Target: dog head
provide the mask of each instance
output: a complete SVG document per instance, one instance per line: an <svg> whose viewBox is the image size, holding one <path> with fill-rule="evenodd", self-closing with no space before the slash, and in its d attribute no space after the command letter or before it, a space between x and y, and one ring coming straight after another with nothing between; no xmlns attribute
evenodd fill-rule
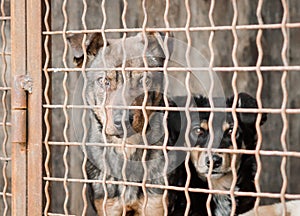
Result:
<svg viewBox="0 0 300 216"><path fill-rule="evenodd" d="M231 168L232 154L226 153L214 153L208 154L208 152L202 151L193 151L191 155L191 159L200 177L207 177L211 165L212 167L212 179L218 179L227 174L232 172ZM232 135L233 131L234 123L233 117L231 112L223 113L225 112L214 112L212 123L213 135L212 148L220 148L233 149ZM238 149L254 149L256 144L256 130L255 125L257 117L257 113L249 113L242 112L238 113L237 112L238 126L235 136L236 145ZM200 112L198 113L194 112L191 117L192 121L189 135L191 143L202 148L207 147L211 138L208 124L211 113L207 112ZM238 96L237 108L257 108L257 103L255 99L246 93L240 93ZM215 107L232 107L233 101L233 97L225 100L215 98L213 99ZM199 107L210 107L208 98L200 98L195 98L196 105ZM260 124L262 125L267 119L266 114L263 113ZM241 155L238 155L236 164L236 168L238 168L241 161Z"/></svg>
<svg viewBox="0 0 300 216"><path fill-rule="evenodd" d="M145 36L141 33L133 37L129 37L124 40L118 39L108 40L105 49L102 36L99 32L95 34L87 35L85 43L87 58L87 67L91 68L95 68L96 71L87 71L87 78L88 82L86 94L87 101L89 105L97 105L98 107L92 109L94 115L101 129L105 124L105 134L109 137L117 137L121 138L124 134L124 128L127 132L125 136L129 137L142 132L144 125L144 115L151 119L153 111L147 110L144 114L140 107L143 105L150 106L157 106L161 103L162 97L161 90L163 83L163 76L161 71L126 70L123 74L121 70L102 70L101 68L129 67L136 68L145 67L145 60L148 67L162 67L164 63L166 52L163 44L165 35L158 33L150 33ZM73 50L74 58L74 63L79 67L83 66L84 54L82 44L83 35L80 34L69 37L69 42ZM116 106L139 106L137 109L128 109L116 108ZM147 42L147 47L144 55L145 43Z"/></svg>

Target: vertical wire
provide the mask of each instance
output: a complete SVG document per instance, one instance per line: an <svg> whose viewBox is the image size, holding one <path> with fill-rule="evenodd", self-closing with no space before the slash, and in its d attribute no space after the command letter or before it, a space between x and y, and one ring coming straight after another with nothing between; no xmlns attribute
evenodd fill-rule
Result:
<svg viewBox="0 0 300 216"><path fill-rule="evenodd" d="M232 79L232 86L234 94L234 98L232 106L233 110L232 109L232 114L234 122L233 132L232 133L231 138L234 150L237 150L236 136L238 125L238 121L237 116L236 109L238 98L238 93L236 84L238 73L237 71L234 71ZM234 66L234 67L238 67L237 52L238 42L238 38L236 28L238 16L237 4L236 0L233 0L232 2L234 13L232 24L232 32L234 39L234 43L232 51L232 58ZM232 206L231 213L230 215L233 216L235 215L236 206L236 202L234 194L234 192L237 180L236 162L237 156L236 154L233 154L231 164L232 172L233 176L232 183L230 189L230 194Z"/></svg>
<svg viewBox="0 0 300 216"><path fill-rule="evenodd" d="M124 161L122 169L122 177L124 182L127 182L126 171L127 163L128 159L125 149L126 151L126 146L127 130L126 123L125 125L126 110L123 111L122 120L122 126L124 134L122 141L122 150ZM122 50L123 54L122 67L123 86L122 91L123 105L126 106L127 104L125 97L126 85L127 87L126 71L125 71L127 55L126 56L125 40L126 42L127 33L125 32L123 33L122 42ZM124 29L126 29L127 28L126 19L127 6L128 6L127 0L123 0L124 8L123 7L122 18L122 24ZM126 185L123 185L123 189L121 195L121 199L123 207L123 211L122 216L126 216L126 200L125 202Z"/></svg>
<svg viewBox="0 0 300 216"><path fill-rule="evenodd" d="M164 42L164 50L165 59L163 68L164 80L164 92L163 96L164 102L166 107L169 107L168 99L167 97L169 84L168 71L167 69L170 56L168 45L169 32L166 32L166 34ZM164 180L165 186L169 185L167 174L168 176L168 171L169 161L166 147L168 143L169 132L167 126L168 111L165 111L165 113L163 119L163 125L165 134L164 138L163 147L163 152L165 160L165 165L163 171ZM168 28L170 27L168 19L168 14L170 5L170 1L166 0L166 3L164 15L164 19L165 27ZM168 190L164 190L163 197L163 201L164 215L167 216L168 214L168 206L167 202Z"/></svg>
<svg viewBox="0 0 300 216"><path fill-rule="evenodd" d="M287 76L287 72L286 69L283 73L281 81L282 90L283 94L283 99L281 109L281 115L283 122L283 127L281 135L281 140L282 148L284 152L288 151L287 146L286 140L286 136L288 128L288 122L287 118L286 109L288 97L288 93L286 83ZM282 24L281 28L284 40L282 50L281 52L281 56L284 66L288 66L287 53L289 43L288 39L288 35L287 31L286 26L288 15L288 8L286 0L281 0L284 11L282 19ZM280 198L283 205L283 216L287 215L286 209L285 192L286 194L288 180L287 179L286 170L287 156L283 156L282 158L281 167L281 172L283 181L281 191L281 196Z"/></svg>
<svg viewBox="0 0 300 216"><path fill-rule="evenodd" d="M67 85L68 73L64 72L63 84L64 96L63 111L65 119L65 123L63 131L64 142L68 142L68 138L67 134L69 119L67 111L68 95ZM64 189L66 194L64 202L64 206L63 206L65 214L68 215L68 206L67 208L69 197L69 191L67 182L69 170L67 158L69 146L67 145L66 144L65 149L63 155L63 160L65 169L63 185L64 185ZM68 18L66 9L67 3L68 0L64 0L63 2L62 9L64 19L63 34L62 33L64 43L64 47L63 58L62 57L64 68L69 68L67 64L66 59L68 48L66 33L68 22Z"/></svg>
<svg viewBox="0 0 300 216"><path fill-rule="evenodd" d="M4 136L2 144L2 149L3 155L6 159L8 156L6 148L8 138L7 126L6 123L8 114L6 102L7 100L7 90L4 90L3 93L2 97L3 117L2 121L3 125L3 130ZM2 79L3 87L7 87L6 75L7 69L6 52L5 54L6 48L6 39L5 30L6 22L7 21L3 20L1 26L2 47L2 51L1 55L2 61ZM3 197L4 207L3 215L7 215L8 209L7 197L6 196L8 186L8 182L6 173L8 164L8 161L4 161L2 172L4 181L3 193ZM4 5L5 1L1 1L1 16L5 16L5 14Z"/></svg>
<svg viewBox="0 0 300 216"><path fill-rule="evenodd" d="M107 45L107 41L106 37L105 32L104 32L107 20L107 17L105 8L106 0L102 0L101 8L103 15L103 21L101 29L102 36L104 45L103 44L102 59L104 67L105 69L107 66L105 58L105 53ZM102 205L103 209L104 216L108 215L107 214L106 209L106 203L108 198L108 194L106 182L107 176L107 164L105 159L106 157L107 149L108 148L104 147L103 152L103 164L104 162L103 180L102 184L104 192L103 207ZM102 131L103 140L105 144L107 144L106 133L105 133L107 125L107 115L105 105L107 96L108 95L104 94L103 102L102 104L102 108L104 111L104 119Z"/></svg>
<svg viewBox="0 0 300 216"><path fill-rule="evenodd" d="M44 140L46 151L46 156L44 164L46 176L48 178L50 178L50 171L49 164L51 153L49 143L48 143L50 135L50 129L51 129L49 121L49 115L50 109L45 107L44 122L46 126L46 131ZM50 77L48 72L48 68L50 60L50 54L48 46L49 39L50 35L46 35L45 37L44 46L46 57L43 69L45 78L46 78L46 82L44 92L44 96L46 105L50 105L50 100L48 94L50 86ZM50 206L50 200L51 202L49 191L50 183L47 179L45 185L44 189L46 198L46 202L44 210L44 215L48 215L48 211ZM47 32L51 31L50 30L50 27L48 21L50 10L49 0L45 0L46 10L44 20L44 24Z"/></svg>
<svg viewBox="0 0 300 216"><path fill-rule="evenodd" d="M145 145L147 147L148 146L148 142L146 136L146 131L148 123L148 117L147 113L146 108L148 97L148 92L146 86L146 80L147 72L145 69L143 76L143 83L144 97L142 105L142 111L144 119L144 123L142 131L142 138ZM143 61L145 68L148 68L148 65L146 53L148 46L148 40L146 30L146 26L148 18L147 12L146 9L146 0L143 0L142 3L143 12L144 16L144 22L143 20L142 30L143 38L145 43L142 55L143 57ZM146 183L148 171L146 163L147 149L145 148L143 151L142 159L142 163L144 171L144 173L142 183L142 189L144 197L144 202L142 208L142 215L145 215L145 212L148 200L148 196L146 188Z"/></svg>
<svg viewBox="0 0 300 216"><path fill-rule="evenodd" d="M88 132L86 124L86 117L87 109L83 108L82 120L83 132L82 144L81 145L84 156L82 164L82 171L84 179L85 180L89 179L88 178L86 170L87 157L86 144L87 136ZM82 46L84 57L82 65L82 69L81 73L83 77L84 81L82 93L82 97L84 105L86 106L87 104L86 96L87 82L86 68L87 60L87 53L86 42L87 34L84 34L82 42ZM83 185L82 192L82 197L84 204L83 210L82 212L82 216L86 215L88 205L87 202L86 192L87 190L87 185L86 181ZM82 0L83 6L83 11L81 21L82 21L83 29L87 31L86 18L87 8L87 4L86 0Z"/></svg>
<svg viewBox="0 0 300 216"><path fill-rule="evenodd" d="M263 30L259 28L256 39L256 43L258 51L258 58L256 64L256 72L258 79L258 85L256 95L258 107L260 110L262 107L261 95L263 84L263 77L260 68L263 59L263 55L262 40ZM254 180L256 190L259 194L261 191L259 183L260 174L262 169L261 161L259 153L262 143L262 135L260 127L260 123L262 116L261 112L257 114L256 124L257 138L257 142L255 152L255 156L257 164L257 169ZM263 0L259 0L258 2L256 14L259 25L263 25L263 21L261 12L263 3ZM258 215L258 208L260 200L260 196L259 198L257 195L255 203L254 208L255 215Z"/></svg>
<svg viewBox="0 0 300 216"><path fill-rule="evenodd" d="M191 144L189 138L189 134L191 126L191 119L189 109L191 102L191 96L192 98L190 87L190 81L191 71L187 71L185 82L187 93L187 98L185 106L185 113L187 120L187 126L185 134L185 140L187 147L191 147ZM191 43L192 43L189 29L190 25L191 17L191 13L189 4L189 0L185 0L185 6L187 14L185 29L186 36L187 40L187 47L185 55L187 66L189 68L191 67L190 58ZM191 202L188 190L191 178L191 174L189 166L189 162L191 153L192 152L188 151L185 160L185 167L187 174L187 178L184 191L187 202L185 212L185 216L189 215L190 205L191 207Z"/></svg>
<svg viewBox="0 0 300 216"><path fill-rule="evenodd" d="M211 31L210 33L208 45L209 45L210 55L209 69L209 73L211 84L209 92L209 100L211 108L214 108L214 104L212 98L213 91L214 85L213 69L214 61L214 51L213 47L214 31ZM214 136L213 125L213 121L214 113L212 112L211 111L208 123L209 129L209 137L210 137L208 145L208 152L210 163L209 171L207 177L208 187L211 191L212 187L211 174L212 174L213 164L211 150L213 142ZM210 26L213 27L215 26L213 16L214 8L215 4L215 0L212 0L211 3L209 11L209 16ZM210 193L209 193L206 205L208 216L212 216L212 214L210 206L212 198L212 194Z"/></svg>

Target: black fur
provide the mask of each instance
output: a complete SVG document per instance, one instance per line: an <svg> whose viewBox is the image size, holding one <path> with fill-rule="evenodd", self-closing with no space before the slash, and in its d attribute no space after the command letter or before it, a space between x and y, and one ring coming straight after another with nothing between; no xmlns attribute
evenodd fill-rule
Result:
<svg viewBox="0 0 300 216"><path fill-rule="evenodd" d="M172 118L169 118L169 122L170 142L179 142L186 143L183 130L189 130L189 138L192 146L207 147L210 138L208 131L204 131L201 135L197 136L192 133L193 127L199 125L202 120L208 121L210 116L210 112L190 112L191 122L191 128L186 128L186 118L184 112L174 112ZM244 145L244 148L252 150L256 147L257 137L255 125L257 117L257 113L237 113L238 122L238 126L236 139L237 147L241 149ZM240 191L255 192L254 179L256 171L256 161L254 155L244 154L239 161L240 165L237 171L238 179L236 185L236 190ZM225 134L228 132L222 130L222 124L225 120L229 125L234 125L233 117L231 112L228 113L214 112L213 127L215 135L213 144L213 148L229 148L232 144L231 136ZM231 203L230 196L214 194L210 206L212 214L218 216L220 215L225 216L230 215ZM191 207L189 215L207 215L206 202L208 195L203 193L190 193L191 203ZM206 178L200 175L194 163L190 163L190 168L192 176L190 184L190 188L204 188L208 189ZM237 206L235 213L237 215L245 212L253 208L255 200L253 197L237 196L235 199ZM256 100L246 93L240 93L238 96L237 108L257 108L257 104ZM192 101L191 106L204 107L210 107L209 99L201 96L195 96ZM214 106L217 107L232 107L234 97L231 97L226 100L219 98L213 98ZM178 211L184 212L186 202L184 198L176 204ZM185 106L186 97L180 97L175 99L178 102L176 106ZM262 125L267 119L266 114L262 114L260 125ZM229 212L219 211L224 205L229 208ZM224 198L228 199L229 203L222 203Z"/></svg>

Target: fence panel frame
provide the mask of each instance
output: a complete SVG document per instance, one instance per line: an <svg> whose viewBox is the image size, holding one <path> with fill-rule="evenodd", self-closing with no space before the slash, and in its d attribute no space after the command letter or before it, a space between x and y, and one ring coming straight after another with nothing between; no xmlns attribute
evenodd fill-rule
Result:
<svg viewBox="0 0 300 216"><path fill-rule="evenodd" d="M38 216L43 212L43 176L43 133L42 94L43 90L42 65L43 61L42 32L42 26L43 28L42 19L43 5L42 1L28 0L27 3L27 56L27 73L32 78L33 84L32 92L28 96L28 119L27 128L28 132L27 161L27 168L28 172L27 177L27 188L28 198L27 215Z"/></svg>
<svg viewBox="0 0 300 216"><path fill-rule="evenodd" d="M42 174L43 170L42 135L42 77L42 61L43 57L42 52L42 3L33 0L21 1L12 0L11 7L11 11L12 23L11 27L12 47L12 57L11 59L12 69L11 73L12 77L12 168L12 215L41 215L43 203L43 197L42 184L43 178ZM20 84L24 75L29 76L33 81L32 92L27 94ZM21 124L22 120L24 120L24 124Z"/></svg>
<svg viewBox="0 0 300 216"><path fill-rule="evenodd" d="M11 0L11 39L12 43L11 48L11 82L12 90L11 94L12 120L12 138L11 142L12 148L12 195L12 216L22 215L26 215L26 208L27 204L26 199L27 166L26 137L25 137L25 142L20 143L18 139L18 113L22 112L26 114L26 107L22 107L18 103L18 94L21 94L21 97L24 99L25 92L21 93L17 91L17 81L14 79L19 76L26 75L26 5L26 1ZM24 105L26 106L26 100Z"/></svg>

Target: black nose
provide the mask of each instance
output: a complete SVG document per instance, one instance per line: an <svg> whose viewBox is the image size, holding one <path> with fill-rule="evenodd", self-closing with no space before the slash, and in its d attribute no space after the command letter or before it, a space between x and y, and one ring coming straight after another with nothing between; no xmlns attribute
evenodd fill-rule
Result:
<svg viewBox="0 0 300 216"><path fill-rule="evenodd" d="M218 168L222 165L222 157L221 157L217 155L213 155L212 157L213 165L213 169ZM210 161L208 155L205 159L206 166L209 167L210 165Z"/></svg>

